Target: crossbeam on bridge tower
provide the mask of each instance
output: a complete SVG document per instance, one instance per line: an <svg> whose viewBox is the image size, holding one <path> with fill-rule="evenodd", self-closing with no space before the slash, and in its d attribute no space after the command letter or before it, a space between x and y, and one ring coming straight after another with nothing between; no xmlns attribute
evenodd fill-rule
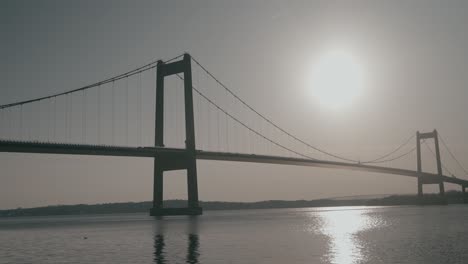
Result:
<svg viewBox="0 0 468 264"><path fill-rule="evenodd" d="M443 198L445 195L444 183L442 179L443 174L439 146L438 134L437 129L431 132L421 133L418 130L416 135L417 145L417 170L419 174L417 179L418 185L418 196L421 197L423 196L423 184L439 184L439 193ZM435 152L437 167L437 172L440 177L436 178L437 179L425 177L422 172L421 146L421 140L430 139L434 139L435 148Z"/></svg>
<svg viewBox="0 0 468 264"><path fill-rule="evenodd" d="M165 157L164 154L160 157L154 159L153 207L150 211L150 215L154 216L173 215L198 215L202 214L202 209L199 205L198 195L197 176L194 121L193 102L191 67L191 56L185 53L182 60L166 64L162 61L158 61L156 81L156 107L155 130L155 147L164 147L164 78L171 75L179 74L183 74L184 78L185 125L186 133L185 151L181 152L179 157ZM172 170L187 170L188 207L184 208L165 208L163 205L163 172Z"/></svg>

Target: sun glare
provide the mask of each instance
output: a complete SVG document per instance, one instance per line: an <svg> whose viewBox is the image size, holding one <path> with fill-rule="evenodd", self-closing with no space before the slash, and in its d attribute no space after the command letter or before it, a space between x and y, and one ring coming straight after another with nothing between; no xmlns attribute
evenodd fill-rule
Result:
<svg viewBox="0 0 468 264"><path fill-rule="evenodd" d="M312 69L311 82L313 95L317 98L321 105L333 108L340 108L348 105L355 100L355 98L359 96L364 88L364 72L362 67L357 60L352 54L340 50L336 50L323 54L314 64Z"/></svg>

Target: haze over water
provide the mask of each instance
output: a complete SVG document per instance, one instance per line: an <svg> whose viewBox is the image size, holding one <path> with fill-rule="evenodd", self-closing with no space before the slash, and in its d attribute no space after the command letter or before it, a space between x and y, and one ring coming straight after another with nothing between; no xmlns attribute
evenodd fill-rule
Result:
<svg viewBox="0 0 468 264"><path fill-rule="evenodd" d="M461 205L450 206L406 207L349 207L224 211L207 211L202 217L169 217L162 219L155 219L143 214L35 217L0 219L0 263L340 263L465 263L468 258L468 223L464 220L468 215L468 207Z"/></svg>

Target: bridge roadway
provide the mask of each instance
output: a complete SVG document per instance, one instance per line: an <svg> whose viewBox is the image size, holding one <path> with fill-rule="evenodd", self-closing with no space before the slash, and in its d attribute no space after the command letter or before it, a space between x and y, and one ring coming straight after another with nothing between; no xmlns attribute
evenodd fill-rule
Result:
<svg viewBox="0 0 468 264"><path fill-rule="evenodd" d="M421 176L425 183L437 183L441 180L444 182L456 184L463 186L468 186L468 181L443 175L441 176L435 174L402 169L341 162L317 160L297 158L248 154L204 151L196 150L196 158L200 160L208 160L231 161L290 165L340 169L400 175L404 176L415 177ZM122 147L98 145L81 145L50 143L10 141L4 141L0 140L0 152L23 153L56 154L79 155L116 156L141 157L162 157L172 159L179 159L186 155L186 150L182 149L161 147Z"/></svg>

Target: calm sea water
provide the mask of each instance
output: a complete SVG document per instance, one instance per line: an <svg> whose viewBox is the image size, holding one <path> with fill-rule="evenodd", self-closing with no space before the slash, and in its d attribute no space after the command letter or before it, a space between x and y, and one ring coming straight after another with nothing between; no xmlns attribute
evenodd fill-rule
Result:
<svg viewBox="0 0 468 264"><path fill-rule="evenodd" d="M468 263L468 206L460 205L445 206L411 207L349 207L259 210L207 211L200 217L169 217L157 220L144 214L12 218L0 220L0 263L337 263L341 264L352 263Z"/></svg>

